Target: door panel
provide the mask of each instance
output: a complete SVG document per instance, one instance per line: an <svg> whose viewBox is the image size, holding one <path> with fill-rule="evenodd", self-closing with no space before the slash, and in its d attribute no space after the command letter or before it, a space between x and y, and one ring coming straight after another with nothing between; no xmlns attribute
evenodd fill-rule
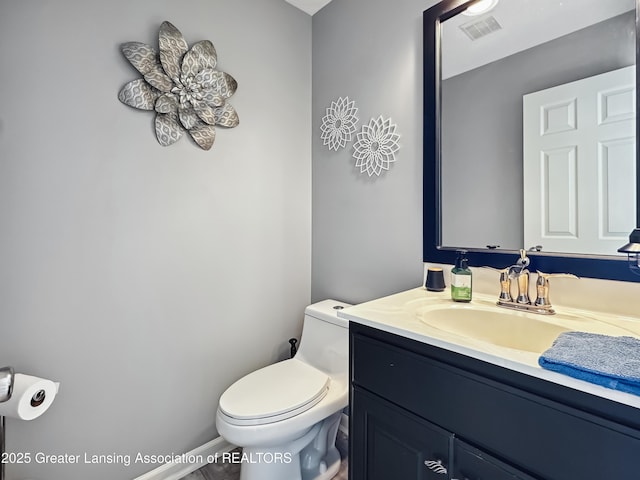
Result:
<svg viewBox="0 0 640 480"><path fill-rule="evenodd" d="M524 172L524 248L541 245L544 251L602 254L615 254L618 247L626 242L629 232L635 228L636 209L635 108L635 69L630 66L523 96Z"/></svg>

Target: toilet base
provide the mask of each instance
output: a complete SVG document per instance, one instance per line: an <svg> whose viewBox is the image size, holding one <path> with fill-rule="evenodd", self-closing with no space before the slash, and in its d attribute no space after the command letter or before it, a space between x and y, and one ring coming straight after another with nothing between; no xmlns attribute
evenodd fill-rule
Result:
<svg viewBox="0 0 640 480"><path fill-rule="evenodd" d="M335 441L341 413L338 412L312 427L304 436L285 447L262 448L258 447L243 447L243 458L248 460L242 463L240 471L240 480L329 480L339 471L341 460L340 455L335 445Z"/></svg>
<svg viewBox="0 0 640 480"><path fill-rule="evenodd" d="M341 464L341 459L340 454L335 446L333 449L329 451L325 460L327 470L314 478L313 480L329 480L335 476L338 472L340 468Z"/></svg>
<svg viewBox="0 0 640 480"><path fill-rule="evenodd" d="M329 480L337 474L341 465L341 458L337 449L334 447L329 450L318 475L312 477L302 476L299 455L293 455L288 462L266 462L252 463L246 462L241 465L240 480L253 480L257 479L264 480ZM244 449L243 454L244 458L252 459L259 458L271 458L270 453L276 453L263 451L259 452L250 449Z"/></svg>
<svg viewBox="0 0 640 480"><path fill-rule="evenodd" d="M301 480L299 455L295 455L289 456L288 452L278 461L269 462L263 461L257 463L249 462L242 463L240 471L240 480L281 480L286 479L297 480ZM270 453L275 453L277 452L254 451L254 449L246 448L243 451L243 456L250 458L258 457L267 458Z"/></svg>

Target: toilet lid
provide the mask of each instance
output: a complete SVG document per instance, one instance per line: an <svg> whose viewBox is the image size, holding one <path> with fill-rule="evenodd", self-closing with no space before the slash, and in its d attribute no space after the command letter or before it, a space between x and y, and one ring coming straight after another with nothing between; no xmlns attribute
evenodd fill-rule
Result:
<svg viewBox="0 0 640 480"><path fill-rule="evenodd" d="M296 359L291 359L274 364L253 372L237 381L226 390L220 398L219 409L228 417L230 422L241 424L256 424L273 422L289 418L309 409L320 401L326 394L329 388L330 378L324 373Z"/></svg>

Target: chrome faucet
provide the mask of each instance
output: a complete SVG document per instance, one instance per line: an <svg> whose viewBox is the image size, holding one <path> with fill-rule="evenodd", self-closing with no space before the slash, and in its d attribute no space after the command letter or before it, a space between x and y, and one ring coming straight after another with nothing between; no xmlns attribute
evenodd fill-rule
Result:
<svg viewBox="0 0 640 480"><path fill-rule="evenodd" d="M548 315L556 313L551 304L549 298L549 278L553 277L578 278L577 276L570 274L563 273L559 274L546 274L537 270L536 293L536 300L532 303L529 296L529 283L530 273L527 268L530 262L525 250L520 250L520 257L515 264L500 271L500 288L501 288L497 305L502 307L519 310ZM517 285L517 295L514 301L511 291L511 284L513 279Z"/></svg>
<svg viewBox="0 0 640 480"><path fill-rule="evenodd" d="M516 263L500 271L500 279L501 291L499 296L499 300L505 303L530 304L528 293L529 273L528 267L530 260L527 256L525 250L520 250L520 257ZM515 280L517 287L517 294L515 302L511 293L511 280Z"/></svg>

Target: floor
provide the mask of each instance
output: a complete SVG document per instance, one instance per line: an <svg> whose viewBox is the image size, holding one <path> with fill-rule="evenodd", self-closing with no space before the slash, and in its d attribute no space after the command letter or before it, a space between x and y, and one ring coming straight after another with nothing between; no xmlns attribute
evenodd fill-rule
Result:
<svg viewBox="0 0 640 480"><path fill-rule="evenodd" d="M180 480L238 480L240 473L240 463L235 463L218 462L209 464L190 474ZM347 457L348 451L348 436L339 431L336 441L336 445L342 457L342 461L340 469L336 476L333 477L333 480L347 480L348 476L348 461Z"/></svg>

